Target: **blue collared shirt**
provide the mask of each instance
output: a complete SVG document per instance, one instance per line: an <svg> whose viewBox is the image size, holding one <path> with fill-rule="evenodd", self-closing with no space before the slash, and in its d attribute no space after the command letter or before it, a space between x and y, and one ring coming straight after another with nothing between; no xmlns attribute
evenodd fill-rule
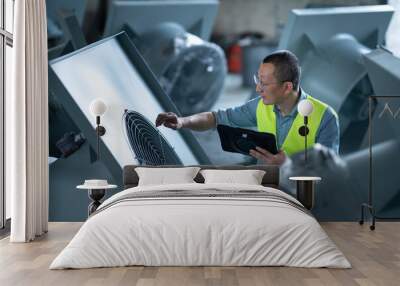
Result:
<svg viewBox="0 0 400 286"><path fill-rule="evenodd" d="M256 129L257 123L256 112L260 97L257 97L240 106L223 110L213 111L214 115L216 119L216 123L236 127ZM338 154L339 152L339 142L340 135L338 118L334 114L332 108L328 107L324 114L316 136L316 142L329 148L330 148ZM275 104L274 107L274 111L276 115L277 144L280 150L297 114L297 103L289 115L283 116ZM307 98L305 92L300 92L300 100Z"/></svg>

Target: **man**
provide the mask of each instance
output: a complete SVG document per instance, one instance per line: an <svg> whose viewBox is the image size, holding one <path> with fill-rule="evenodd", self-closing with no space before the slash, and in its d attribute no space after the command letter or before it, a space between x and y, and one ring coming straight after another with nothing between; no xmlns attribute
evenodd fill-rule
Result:
<svg viewBox="0 0 400 286"><path fill-rule="evenodd" d="M255 77L256 89L260 97L255 98L240 106L214 112L205 112L186 117L179 117L173 113L160 113L156 120L156 126L162 125L174 129L187 128L198 131L215 128L217 124L222 124L237 127L256 127L259 131L272 133L276 136L279 152L274 155L266 150L259 147L250 151L250 155L267 164L274 164L279 165L283 164L288 156L304 150L304 138L299 134L298 129L304 123L303 118L297 111L297 105L300 100L307 99L313 104L314 111L309 117L309 131L307 139L309 148L318 143L332 149L337 154L339 150L339 127L338 118L334 110L326 104L308 95L299 87L300 69L297 57L289 51L283 50L271 54L264 58Z"/></svg>

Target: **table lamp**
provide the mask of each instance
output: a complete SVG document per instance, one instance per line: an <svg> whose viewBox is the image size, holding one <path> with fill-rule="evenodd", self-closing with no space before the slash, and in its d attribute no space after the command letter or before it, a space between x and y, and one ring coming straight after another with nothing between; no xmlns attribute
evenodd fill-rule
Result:
<svg viewBox="0 0 400 286"><path fill-rule="evenodd" d="M308 124L308 117L313 111L313 107L312 103L309 100L305 99L300 101L297 107L298 111L300 115L304 116L304 125L299 128L299 134L305 138L305 161L307 164L307 136L309 132L309 130L307 126Z"/></svg>
<svg viewBox="0 0 400 286"><path fill-rule="evenodd" d="M106 112L107 108L106 104L101 100L99 99L94 99L90 104L90 111L92 115L96 117L96 121L97 147L97 160L101 159L100 158L100 146L99 141L101 136L105 135L106 129L102 126L100 124L100 117Z"/></svg>

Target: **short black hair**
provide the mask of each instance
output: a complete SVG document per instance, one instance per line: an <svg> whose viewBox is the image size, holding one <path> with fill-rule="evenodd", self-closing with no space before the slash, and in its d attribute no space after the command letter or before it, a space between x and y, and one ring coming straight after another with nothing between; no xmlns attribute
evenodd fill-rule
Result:
<svg viewBox="0 0 400 286"><path fill-rule="evenodd" d="M287 50L279 50L267 56L263 59L263 63L270 63L274 65L275 69L274 74L277 80L282 82L287 81L292 82L294 91L297 91L299 87L300 72L300 68L298 59L295 54Z"/></svg>

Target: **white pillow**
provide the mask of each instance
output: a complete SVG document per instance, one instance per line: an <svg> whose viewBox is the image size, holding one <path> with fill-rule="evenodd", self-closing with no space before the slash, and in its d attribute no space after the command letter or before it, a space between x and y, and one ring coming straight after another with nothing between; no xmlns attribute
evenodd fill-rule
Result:
<svg viewBox="0 0 400 286"><path fill-rule="evenodd" d="M200 171L205 180L205 183L229 183L244 184L257 185L261 185L264 176L266 172L262 170L223 170L209 169L205 169Z"/></svg>
<svg viewBox="0 0 400 286"><path fill-rule="evenodd" d="M195 183L194 179L201 168L198 167L193 167L161 168L151 168L153 167L146 168L142 167L138 167L134 169L138 175L139 179L138 186L158 185L173 184Z"/></svg>

